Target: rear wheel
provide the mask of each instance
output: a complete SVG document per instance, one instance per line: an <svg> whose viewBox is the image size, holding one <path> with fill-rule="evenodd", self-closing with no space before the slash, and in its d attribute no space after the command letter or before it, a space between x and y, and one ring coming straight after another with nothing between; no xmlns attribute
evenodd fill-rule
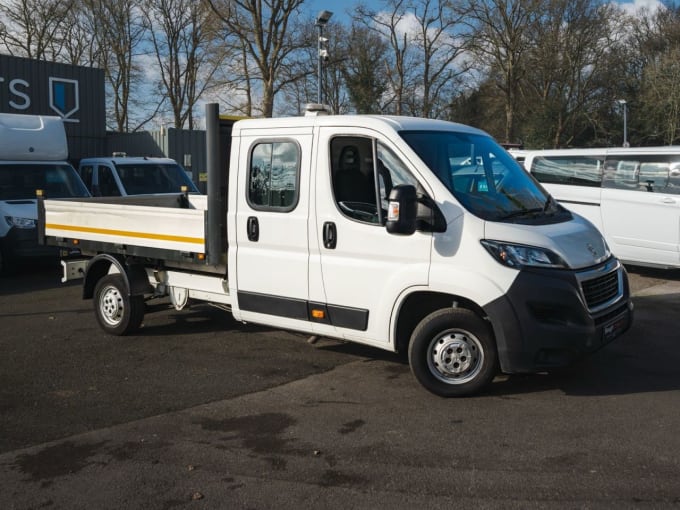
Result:
<svg viewBox="0 0 680 510"><path fill-rule="evenodd" d="M130 296L124 278L119 274L109 274L100 279L95 288L94 295L94 309L97 320L103 330L110 334L117 335L125 335L133 332L139 328L142 322L144 314L144 301L143 296Z"/></svg>
<svg viewBox="0 0 680 510"><path fill-rule="evenodd" d="M414 376L424 387L434 394L445 397L465 396L481 391L493 378L497 372L497 352L491 331L487 323L472 311L459 308L451 308L433 312L422 320L412 334L409 346L409 362Z"/></svg>

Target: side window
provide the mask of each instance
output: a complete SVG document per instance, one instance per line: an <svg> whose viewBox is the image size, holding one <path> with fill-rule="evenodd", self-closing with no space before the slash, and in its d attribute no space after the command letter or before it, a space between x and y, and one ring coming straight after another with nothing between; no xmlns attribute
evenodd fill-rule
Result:
<svg viewBox="0 0 680 510"><path fill-rule="evenodd" d="M91 165L86 165L81 167L79 173L82 180L90 192L92 192L92 188L93 166Z"/></svg>
<svg viewBox="0 0 680 510"><path fill-rule="evenodd" d="M111 169L105 166L100 166L98 172L99 170L99 186L100 192L102 196L120 196L121 194L119 190Z"/></svg>
<svg viewBox="0 0 680 510"><path fill-rule="evenodd" d="M602 185L603 167L603 158L588 156L539 156L533 159L531 166L531 172L538 181L544 183L574 185L592 187L599 187Z"/></svg>
<svg viewBox="0 0 680 510"><path fill-rule="evenodd" d="M639 172L640 162L632 159L608 159L606 165L607 170L605 178L604 186L610 188L632 190L637 190L639 179Z"/></svg>
<svg viewBox="0 0 680 510"><path fill-rule="evenodd" d="M359 137L336 137L331 142L331 174L334 196L339 209L344 215L359 221L380 224L380 217L377 206L376 184L374 173L372 139Z"/></svg>
<svg viewBox="0 0 680 510"><path fill-rule="evenodd" d="M293 210L298 203L300 159L300 148L294 141L282 141L280 142L265 142L256 144L251 151L250 164L248 176L248 202L255 209L285 212Z"/></svg>
<svg viewBox="0 0 680 510"><path fill-rule="evenodd" d="M675 194L680 194L680 161L674 161L670 163L668 185L667 189L663 192Z"/></svg>
<svg viewBox="0 0 680 510"><path fill-rule="evenodd" d="M415 186L418 190L418 183L399 158L387 147L378 142L377 147L377 166L379 191L379 195L382 209L387 211L388 203L388 199L391 191L394 186L406 184Z"/></svg>
<svg viewBox="0 0 680 510"><path fill-rule="evenodd" d="M643 162L640 164L639 175L639 185L648 192L663 191L667 188L669 181L669 162Z"/></svg>
<svg viewBox="0 0 680 510"><path fill-rule="evenodd" d="M641 155L630 158L625 158L618 156L607 159L604 186L608 188L621 189L643 192L680 194L680 162L674 162L666 155Z"/></svg>
<svg viewBox="0 0 680 510"><path fill-rule="evenodd" d="M350 218L367 223L384 224L390 192L395 185L410 184L418 187L418 183L395 153L384 145L370 138L356 137L336 137L331 142L331 172L334 197L340 211Z"/></svg>

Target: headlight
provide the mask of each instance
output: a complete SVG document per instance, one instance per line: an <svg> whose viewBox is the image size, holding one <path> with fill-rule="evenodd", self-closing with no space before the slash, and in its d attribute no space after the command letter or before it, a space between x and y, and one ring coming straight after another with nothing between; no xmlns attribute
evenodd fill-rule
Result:
<svg viewBox="0 0 680 510"><path fill-rule="evenodd" d="M5 220L10 227L15 227L21 229L28 229L36 227L36 220L28 218L24 218L11 216L5 216Z"/></svg>
<svg viewBox="0 0 680 510"><path fill-rule="evenodd" d="M550 250L544 248L487 240L482 240L481 243L494 258L503 265L517 269L525 267L562 268L568 268L567 264L561 257Z"/></svg>

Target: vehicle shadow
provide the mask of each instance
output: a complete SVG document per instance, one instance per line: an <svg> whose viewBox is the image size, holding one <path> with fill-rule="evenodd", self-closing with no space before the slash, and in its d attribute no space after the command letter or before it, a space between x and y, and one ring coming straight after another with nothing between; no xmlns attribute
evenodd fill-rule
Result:
<svg viewBox="0 0 680 510"><path fill-rule="evenodd" d="M73 281L62 284L61 281L62 272L59 261L49 260L41 260L15 265L6 273L0 274L0 296L10 295L14 295L59 287L60 286L73 286L82 285L82 281Z"/></svg>
<svg viewBox="0 0 680 510"><path fill-rule="evenodd" d="M569 395L604 396L680 390L680 347L678 343L677 314L680 309L680 293L674 294L637 296L633 298L636 307L634 323L629 331L599 351L568 368L555 373L513 376L491 385L488 395L501 396L558 389Z"/></svg>
<svg viewBox="0 0 680 510"><path fill-rule="evenodd" d="M497 378L482 395L487 396L510 398L514 395L556 390L572 395L597 396L680 390L680 349L678 345L678 338L676 314L680 309L680 293L676 294L644 295L633 297L636 308L634 323L629 331L599 351L567 368L548 373L512 375ZM224 331L229 332L270 332L296 336L305 341L309 339L309 335L284 331L269 327L240 323L234 320L229 312L206 305L199 305L183 311L171 310L159 313L168 315L157 321L149 320L139 334L145 336L163 336L169 334L188 334ZM390 362L390 370L409 371L406 356L372 347L340 340L321 338L314 348L370 360Z"/></svg>
<svg viewBox="0 0 680 510"><path fill-rule="evenodd" d="M203 303L196 303L183 310L175 310L168 300L164 299L147 305L144 322L137 335L151 337L171 335L178 335L204 333L231 332L237 331L242 333L271 331L273 329L251 324L244 324L235 320L229 311Z"/></svg>
<svg viewBox="0 0 680 510"><path fill-rule="evenodd" d="M514 395L554 390L558 390L570 395L611 395L680 390L680 348L678 341L677 314L680 310L680 293L643 293L633 296L635 307L635 320L630 330L607 346L569 368L549 373L505 376L497 378L483 395L510 398ZM166 300L149 305L150 312L137 336L161 337L167 335L184 335L225 332L256 333L277 333L297 336L302 341L308 341L309 335L284 331L269 327L242 323L235 321L229 311L201 303L181 311L174 310ZM4 276L0 281L0 296L65 286L81 286L81 281L60 284L60 268L51 263L37 267L26 267L16 274ZM390 362L390 370L409 372L406 356L359 344L323 338L313 348L345 354L361 359ZM636 267L631 270L645 277L668 281L680 281L680 272Z"/></svg>
<svg viewBox="0 0 680 510"><path fill-rule="evenodd" d="M643 277L662 280L680 281L680 269L660 269L641 266L630 265L626 264L625 266L626 270L629 274L635 274Z"/></svg>

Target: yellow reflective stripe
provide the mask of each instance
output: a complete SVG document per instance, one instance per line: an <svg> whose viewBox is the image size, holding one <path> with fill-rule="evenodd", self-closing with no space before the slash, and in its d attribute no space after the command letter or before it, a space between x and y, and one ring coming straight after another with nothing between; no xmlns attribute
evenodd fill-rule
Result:
<svg viewBox="0 0 680 510"><path fill-rule="evenodd" d="M64 230L72 232L89 233L137 238L170 241L204 245L204 239L192 237L180 236L142 232L127 231L110 229L54 224L50 223L45 226L46 229Z"/></svg>

